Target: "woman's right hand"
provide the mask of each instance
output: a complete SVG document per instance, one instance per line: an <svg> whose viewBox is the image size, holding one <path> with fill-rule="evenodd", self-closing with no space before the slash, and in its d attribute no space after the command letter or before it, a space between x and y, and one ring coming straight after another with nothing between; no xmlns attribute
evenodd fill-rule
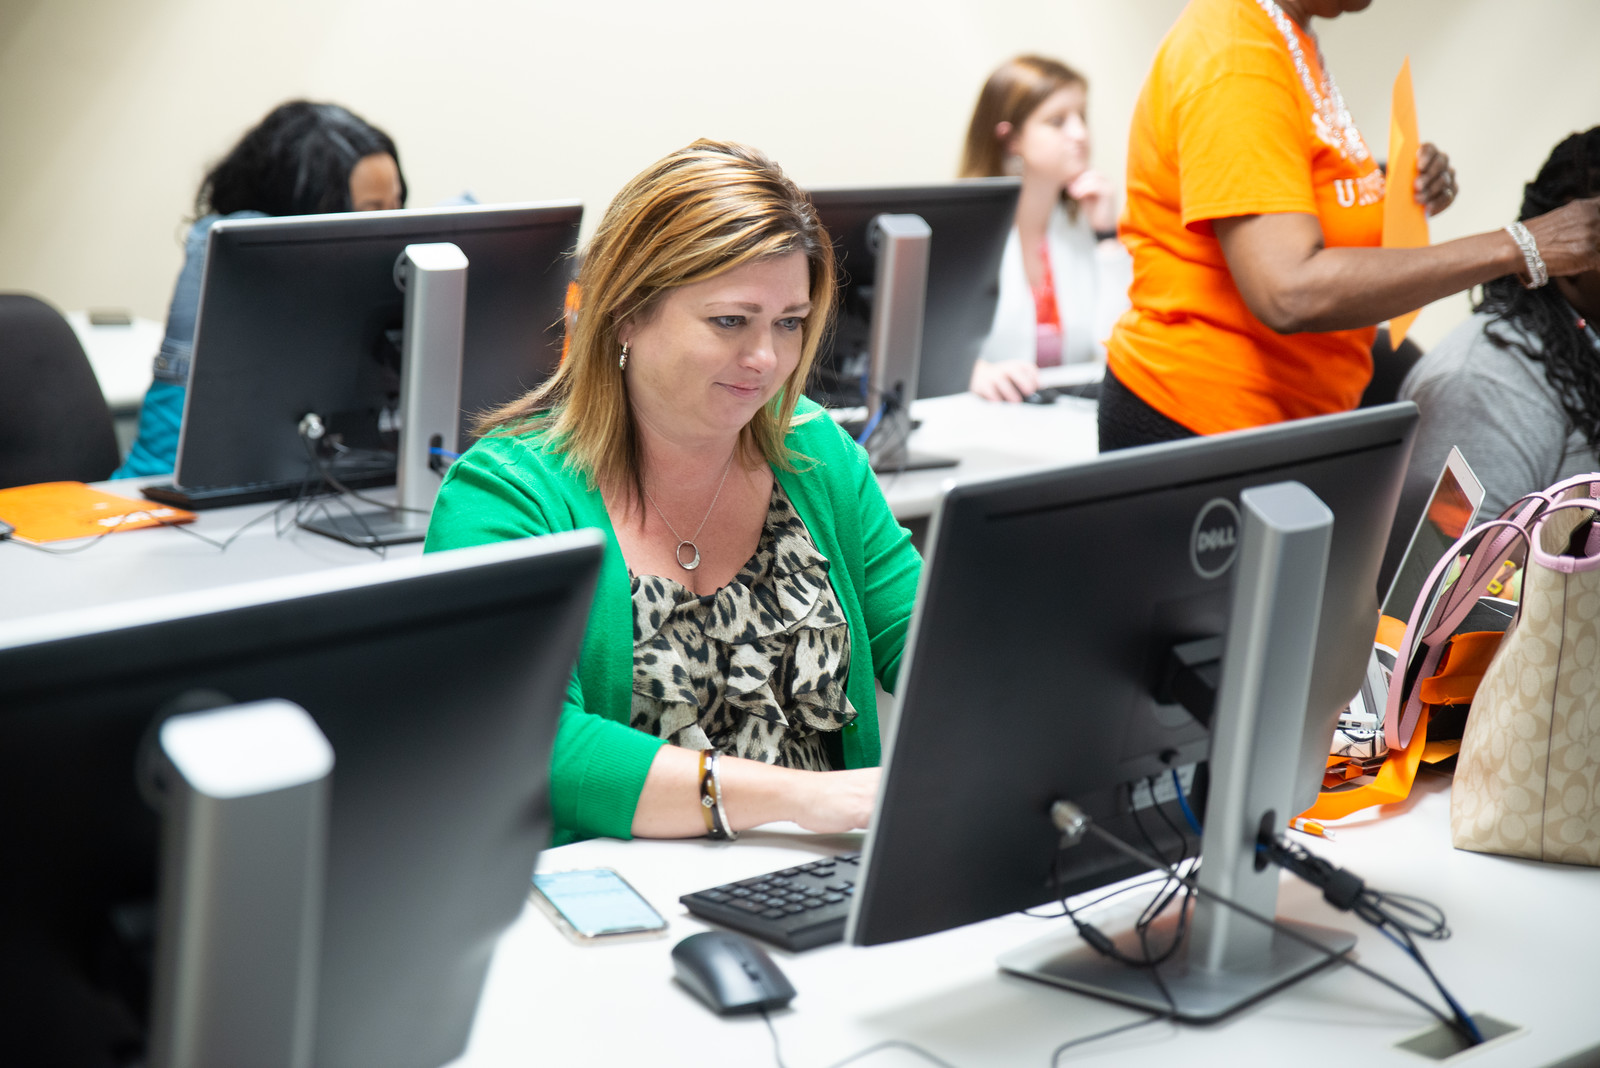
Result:
<svg viewBox="0 0 1600 1068"><path fill-rule="evenodd" d="M1037 391L1039 382L1036 364L1025 360L1012 360L993 362L980 359L974 365L969 387L972 392L989 401L1021 402L1024 397Z"/></svg>
<svg viewBox="0 0 1600 1068"><path fill-rule="evenodd" d="M1547 213L1528 220L1524 224L1534 239L1550 277L1567 276L1600 269L1600 197L1575 200Z"/></svg>

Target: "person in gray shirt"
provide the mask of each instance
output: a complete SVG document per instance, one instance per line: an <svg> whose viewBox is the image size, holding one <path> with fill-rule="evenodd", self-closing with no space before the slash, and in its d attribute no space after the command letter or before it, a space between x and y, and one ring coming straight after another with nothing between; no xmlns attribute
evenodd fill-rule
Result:
<svg viewBox="0 0 1600 1068"><path fill-rule="evenodd" d="M1493 518L1520 497L1571 476L1600 469L1600 270L1550 279L1555 284L1529 289L1514 274L1487 282L1473 316L1454 330L1412 367L1398 395L1416 402L1422 417L1398 514L1415 516L1425 501L1452 445L1458 446L1487 491L1479 518ZM1562 140L1525 191L1520 218L1527 219L1577 199L1600 194L1600 126Z"/></svg>

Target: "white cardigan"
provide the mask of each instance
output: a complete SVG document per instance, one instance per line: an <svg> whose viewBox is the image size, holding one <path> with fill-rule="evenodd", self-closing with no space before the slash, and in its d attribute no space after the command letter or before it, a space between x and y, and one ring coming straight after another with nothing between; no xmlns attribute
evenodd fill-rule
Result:
<svg viewBox="0 0 1600 1068"><path fill-rule="evenodd" d="M1063 337L1062 363L1104 361L1104 342L1117 318L1129 307L1128 290L1131 280L1131 257L1117 241L1097 242L1083 211L1073 220L1062 204L1051 213L1047 234L1051 270ZM1028 283L1018 235L1013 226L1000 264L998 301L992 328L980 351L980 358L991 362L1036 358L1037 319L1032 291Z"/></svg>

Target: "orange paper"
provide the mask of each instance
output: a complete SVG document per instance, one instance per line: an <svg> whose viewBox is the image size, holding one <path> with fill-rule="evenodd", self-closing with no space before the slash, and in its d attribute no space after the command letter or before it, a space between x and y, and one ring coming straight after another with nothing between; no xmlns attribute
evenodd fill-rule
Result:
<svg viewBox="0 0 1600 1068"><path fill-rule="evenodd" d="M1427 246L1430 242L1425 208L1416 200L1417 156L1420 147L1411 74L1407 56L1394 83L1384 206L1382 246L1386 248L1406 248ZM1392 318L1389 323L1390 344L1397 350L1420 309Z"/></svg>
<svg viewBox="0 0 1600 1068"><path fill-rule="evenodd" d="M1371 784L1341 791L1320 793L1315 804L1299 816L1321 822L1340 818L1370 806L1397 802L1405 799L1409 793L1427 744L1426 733L1428 710L1425 705L1421 710L1410 744L1400 753L1392 751Z"/></svg>
<svg viewBox="0 0 1600 1068"><path fill-rule="evenodd" d="M99 535L108 532L188 522L196 518L194 513L146 500L121 496L93 489L81 482L64 481L34 484L0 490L0 517L15 527L15 537L32 542L47 542Z"/></svg>

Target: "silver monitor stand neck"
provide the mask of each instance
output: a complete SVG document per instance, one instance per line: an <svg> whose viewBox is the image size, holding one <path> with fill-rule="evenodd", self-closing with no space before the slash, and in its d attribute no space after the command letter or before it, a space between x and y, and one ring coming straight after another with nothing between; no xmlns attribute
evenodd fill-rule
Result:
<svg viewBox="0 0 1600 1068"><path fill-rule="evenodd" d="M326 738L305 710L287 701L271 700L171 716L158 728L154 772L162 813L159 913L148 1061L152 1068L309 1068L312 1058L322 917L330 782L335 757Z"/></svg>
<svg viewBox="0 0 1600 1068"><path fill-rule="evenodd" d="M370 547L423 540L444 469L448 466L433 449L457 452L468 261L457 245L447 242L408 245L395 263L395 282L405 293L399 435L396 474L396 507L381 511L353 511L344 515L323 514L300 522L303 528L360 546Z"/></svg>
<svg viewBox="0 0 1600 1068"><path fill-rule="evenodd" d="M915 454L907 447L912 428L910 405L916 396L921 354L928 270L932 231L926 221L916 214L881 214L872 221L870 241L877 255L869 339L869 369L867 391L867 414L872 430L865 442L873 469L880 472L954 466L956 460Z"/></svg>

